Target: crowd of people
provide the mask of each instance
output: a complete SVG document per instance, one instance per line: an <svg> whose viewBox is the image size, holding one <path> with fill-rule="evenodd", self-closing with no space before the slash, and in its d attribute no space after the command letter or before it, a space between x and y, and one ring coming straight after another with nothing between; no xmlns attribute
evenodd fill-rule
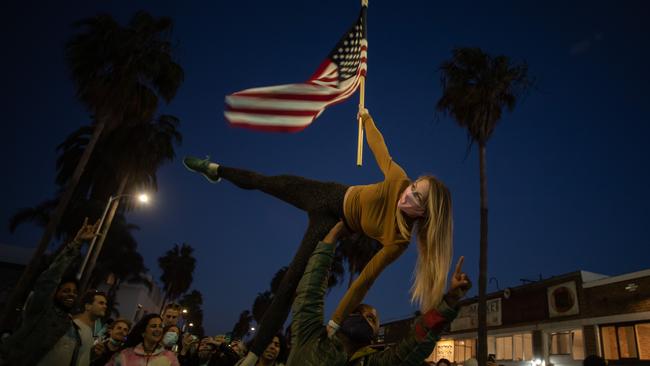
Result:
<svg viewBox="0 0 650 366"><path fill-rule="evenodd" d="M79 256L82 243L91 240L96 232L96 226L84 222L76 236L55 258L49 268L40 275L24 310L22 324L10 335L3 338L0 344L0 365L54 365L177 366L240 366L246 363L247 345L240 339L228 340L225 335L199 338L179 327L181 308L176 304L168 304L161 314L152 313L144 314L135 325L127 319L107 319L108 298L105 293L91 290L78 297L78 284L75 278L64 277L67 267ZM395 346L381 349L372 346L379 330L379 315L377 309L367 304L358 305L342 323L337 333L328 332L324 321L323 306L328 272L332 262L335 245L345 230L344 222L338 222L317 245L295 295L290 343L282 333L275 334L265 348L255 360L255 366L309 365L420 365L431 352L440 333L454 316L453 306L459 300L468 281L458 265L449 285L449 291L438 306L422 316L411 335Z"/></svg>

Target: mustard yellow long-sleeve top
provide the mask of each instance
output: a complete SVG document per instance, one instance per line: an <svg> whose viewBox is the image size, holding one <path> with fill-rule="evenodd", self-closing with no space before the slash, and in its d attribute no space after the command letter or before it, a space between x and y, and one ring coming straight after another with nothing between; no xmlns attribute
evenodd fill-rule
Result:
<svg viewBox="0 0 650 366"><path fill-rule="evenodd" d="M382 135L375 125L371 117L367 113L363 118L367 142L384 176L384 181L375 184L354 186L350 187L344 205L344 213L346 222L352 230L363 233L372 238L377 240L385 246L396 244L407 244L411 241L409 237L404 237L400 234L396 218L397 203L402 192L411 183L405 172L390 156ZM411 225L413 220L407 217L407 224Z"/></svg>

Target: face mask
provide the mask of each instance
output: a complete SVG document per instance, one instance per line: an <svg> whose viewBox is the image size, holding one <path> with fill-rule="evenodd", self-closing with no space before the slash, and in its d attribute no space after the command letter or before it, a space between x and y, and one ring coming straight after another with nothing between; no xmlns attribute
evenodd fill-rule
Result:
<svg viewBox="0 0 650 366"><path fill-rule="evenodd" d="M372 327L364 317L360 314L351 314L342 324L339 330L342 334L346 335L352 341L359 344L370 344L374 337L374 331Z"/></svg>
<svg viewBox="0 0 650 366"><path fill-rule="evenodd" d="M414 197L413 192L409 186L403 192L398 202L397 207L406 214L411 217L421 217L425 212L425 208L421 207L418 203L417 199Z"/></svg>
<svg viewBox="0 0 650 366"><path fill-rule="evenodd" d="M178 339L178 334L175 332L168 332L166 333L165 333L162 341L163 345L169 347L177 343Z"/></svg>

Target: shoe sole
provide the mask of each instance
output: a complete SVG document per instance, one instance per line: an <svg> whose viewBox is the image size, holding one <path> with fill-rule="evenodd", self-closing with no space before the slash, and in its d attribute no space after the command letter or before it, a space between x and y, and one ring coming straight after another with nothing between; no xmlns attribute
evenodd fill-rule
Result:
<svg viewBox="0 0 650 366"><path fill-rule="evenodd" d="M196 170L192 168L185 163L185 161L183 161L183 164L186 169L192 172L197 173L203 176L209 182L213 184L215 184L221 181L221 178L217 178L216 180L211 179L208 175L203 172Z"/></svg>

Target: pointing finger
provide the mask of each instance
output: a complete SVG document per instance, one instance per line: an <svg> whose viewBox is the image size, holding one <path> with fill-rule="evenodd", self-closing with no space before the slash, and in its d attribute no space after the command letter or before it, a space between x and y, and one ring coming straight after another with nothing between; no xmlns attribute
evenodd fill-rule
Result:
<svg viewBox="0 0 650 366"><path fill-rule="evenodd" d="M461 256L458 261L455 270L455 274L459 274L458 275L462 273L462 267L464 260L464 256Z"/></svg>

